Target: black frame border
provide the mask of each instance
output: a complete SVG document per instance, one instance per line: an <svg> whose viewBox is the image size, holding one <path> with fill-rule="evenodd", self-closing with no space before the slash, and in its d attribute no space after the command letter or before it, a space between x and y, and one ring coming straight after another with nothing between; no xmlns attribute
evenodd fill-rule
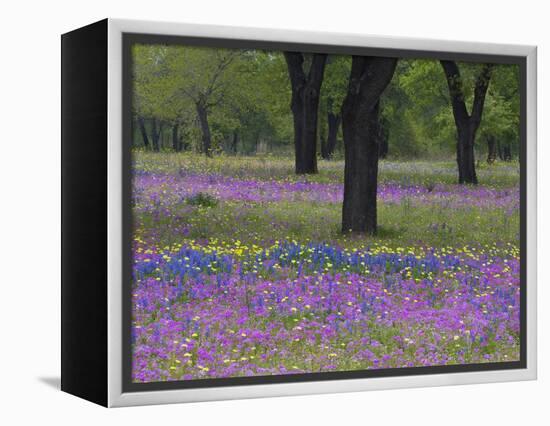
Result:
<svg viewBox="0 0 550 426"><path fill-rule="evenodd" d="M108 258L107 201L108 179L107 175L108 129L108 20L104 19L61 35L61 248L61 390L104 406L108 406L108 287L107 266Z"/></svg>
<svg viewBox="0 0 550 426"><path fill-rule="evenodd" d="M507 370L527 369L527 200L527 57L495 54L460 53L455 52L331 45L224 38L180 36L138 33L122 33L122 186L122 265L123 269L122 298L122 392L135 392L240 386L373 378ZM140 43L222 48L298 51L316 53L395 57L402 59L445 59L470 62L487 62L499 64L514 64L520 67L520 147L519 151L520 169L520 361L381 369L261 376L202 379L142 383L132 382L131 317L132 302L131 293L131 277L132 259L131 252L132 230L131 192L132 188L131 152L132 120L132 46Z"/></svg>

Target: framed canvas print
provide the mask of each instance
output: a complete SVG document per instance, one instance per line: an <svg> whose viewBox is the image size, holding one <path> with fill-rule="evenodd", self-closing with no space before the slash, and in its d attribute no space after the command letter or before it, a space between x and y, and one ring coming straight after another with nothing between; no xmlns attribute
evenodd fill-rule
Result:
<svg viewBox="0 0 550 426"><path fill-rule="evenodd" d="M116 406L536 379L536 47L106 19L62 35L62 390L106 406Z"/></svg>

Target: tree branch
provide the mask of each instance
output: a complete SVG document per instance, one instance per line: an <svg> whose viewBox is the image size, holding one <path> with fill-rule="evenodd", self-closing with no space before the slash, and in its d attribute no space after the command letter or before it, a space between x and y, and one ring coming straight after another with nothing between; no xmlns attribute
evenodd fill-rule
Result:
<svg viewBox="0 0 550 426"><path fill-rule="evenodd" d="M469 119L469 117L465 103L462 80L460 74L457 64L454 61L442 60L440 61L446 76L448 87L455 119L460 121L461 123Z"/></svg>
<svg viewBox="0 0 550 426"><path fill-rule="evenodd" d="M494 66L493 64L485 64L482 69L476 80L473 105L472 112L472 119L474 119L478 125L481 121L485 99Z"/></svg>
<svg viewBox="0 0 550 426"><path fill-rule="evenodd" d="M292 88L293 92L298 92L306 83L306 78L303 69L303 65L304 59L302 53L296 52L284 52L284 56L287 63L288 70Z"/></svg>
<svg viewBox="0 0 550 426"><path fill-rule="evenodd" d="M361 97L361 106L369 111L375 107L380 97L392 78L397 64L397 58L375 57L364 57L354 56L352 60L352 69L350 79L350 85L355 84L354 88Z"/></svg>
<svg viewBox="0 0 550 426"><path fill-rule="evenodd" d="M326 54L321 54L315 53L317 54L313 54L312 62L310 68L308 76L308 83L312 85L319 92L323 79L323 78L327 56Z"/></svg>
<svg viewBox="0 0 550 426"><path fill-rule="evenodd" d="M235 52L231 51L227 56L219 58L217 68L216 68L208 86L204 93L204 96L206 100L210 97L212 93L216 91L220 87L216 85L225 70L239 53L240 52Z"/></svg>

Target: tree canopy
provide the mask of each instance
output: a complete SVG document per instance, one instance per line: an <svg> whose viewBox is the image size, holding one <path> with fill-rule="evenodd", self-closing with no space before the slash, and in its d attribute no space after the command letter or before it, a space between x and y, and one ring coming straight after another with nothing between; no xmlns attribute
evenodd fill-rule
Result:
<svg viewBox="0 0 550 426"><path fill-rule="evenodd" d="M204 151L204 128L210 132L210 151L249 155L261 152L289 153L293 151L293 122L291 108L292 90L284 55L279 51L238 50L168 45L138 45L133 48L134 115L136 122L141 118L150 140L154 139L154 129L159 133L159 149L174 149L170 136L170 129L176 122L183 149ZM394 77L381 98L380 112L388 137L388 155L393 158L451 158L454 153L457 135L447 83L439 61L428 59L405 59L398 62ZM519 68L514 65L496 65L485 100L484 117L479 127L475 148L479 159L488 152L488 142L492 137L498 145L500 158L504 159L503 152L508 152L510 157L517 156L519 143ZM318 153L323 158L340 158L343 154L341 123L341 109L348 85L351 66L351 56L328 55L320 91L318 127ZM466 104L471 109L474 95L475 79L483 64L458 62ZM144 136L135 125L134 146L144 148ZM311 55L304 55L305 70L311 65Z"/></svg>

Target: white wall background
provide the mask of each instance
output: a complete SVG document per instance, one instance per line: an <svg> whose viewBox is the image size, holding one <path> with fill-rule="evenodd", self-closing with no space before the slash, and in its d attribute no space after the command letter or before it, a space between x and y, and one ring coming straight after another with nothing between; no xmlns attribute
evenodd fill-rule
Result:
<svg viewBox="0 0 550 426"><path fill-rule="evenodd" d="M545 193L550 184L548 141L548 74L550 70L550 25L544 1L464 0L453 2L441 0L389 0L376 2L344 0L274 0L270 2L239 0L170 1L166 0L12 1L1 2L0 99L0 391L0 422L7 425L27 423L101 425L219 424L308 425L404 424L409 425L493 425L548 424L550 380L547 325L550 321L546 266L549 248L548 227L543 216L550 211ZM421 389L179 405L106 410L55 390L59 375L60 263L60 34L105 17L141 19L390 35L539 45L539 380L534 382Z"/></svg>

